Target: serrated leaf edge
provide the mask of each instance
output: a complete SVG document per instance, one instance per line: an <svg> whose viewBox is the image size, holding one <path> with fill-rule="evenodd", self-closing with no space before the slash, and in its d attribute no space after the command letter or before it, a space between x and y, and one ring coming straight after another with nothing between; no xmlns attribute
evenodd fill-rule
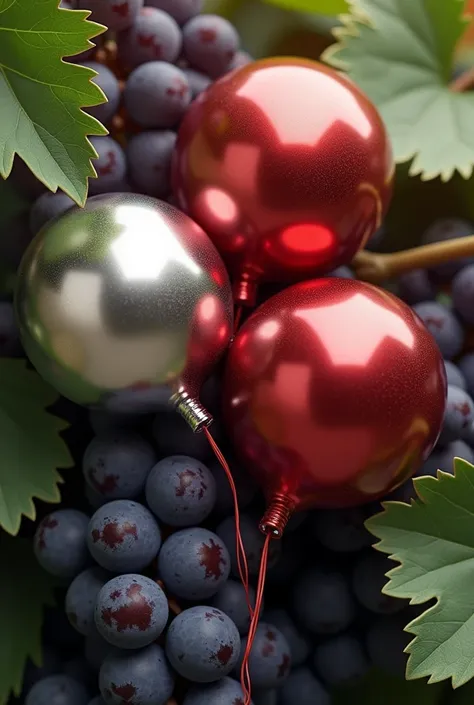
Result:
<svg viewBox="0 0 474 705"><path fill-rule="evenodd" d="M336 69L348 72L351 65L336 57L348 46L347 39L356 39L361 37L357 25L363 25L376 31L376 25L368 13L362 10L358 4L358 0L347 0L351 12L338 15L339 25L330 30L336 40L335 44L330 45L321 55L321 61ZM453 167L442 171L427 171L419 166L419 152L415 151L403 156L398 156L395 160L397 164L403 164L412 161L408 172L410 177L418 176L423 183L438 178L444 183L448 183L457 172L467 181L472 176L474 169L474 156L471 165ZM465 24L469 24L474 14L461 12L460 19L464 20ZM457 0L461 6L465 0Z"/></svg>

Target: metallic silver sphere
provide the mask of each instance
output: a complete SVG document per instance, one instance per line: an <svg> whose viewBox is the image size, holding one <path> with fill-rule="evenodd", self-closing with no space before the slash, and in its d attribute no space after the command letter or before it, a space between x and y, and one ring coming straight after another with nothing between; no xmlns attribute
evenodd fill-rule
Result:
<svg viewBox="0 0 474 705"><path fill-rule="evenodd" d="M26 353L41 375L66 397L81 404L130 413L163 409L171 398L195 428L206 422L197 403L200 386L228 345L232 334L233 302L227 271L216 249L202 229L187 216L168 204L149 197L132 194L106 194L89 199L83 209L75 207L43 227L29 247L20 266L15 304L22 340Z"/></svg>

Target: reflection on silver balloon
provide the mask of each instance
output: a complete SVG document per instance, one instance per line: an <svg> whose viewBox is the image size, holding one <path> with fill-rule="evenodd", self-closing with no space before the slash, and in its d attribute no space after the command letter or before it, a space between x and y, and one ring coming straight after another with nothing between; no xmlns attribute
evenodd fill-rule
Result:
<svg viewBox="0 0 474 705"><path fill-rule="evenodd" d="M201 384L229 343L232 330L232 298L227 273L218 253L207 236L194 221L170 205L152 198L133 194L108 194L89 199L84 209L74 208L44 226L27 250L20 268L16 296L16 310L25 350L40 374L65 396L79 403L127 412L158 410L168 404L171 398L195 429L207 422L207 415L197 401Z"/></svg>

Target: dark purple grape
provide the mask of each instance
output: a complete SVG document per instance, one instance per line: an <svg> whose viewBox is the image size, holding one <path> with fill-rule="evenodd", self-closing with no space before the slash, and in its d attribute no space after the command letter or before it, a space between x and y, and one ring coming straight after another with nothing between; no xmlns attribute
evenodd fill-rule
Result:
<svg viewBox="0 0 474 705"><path fill-rule="evenodd" d="M212 84L212 79L203 73L191 68L184 68L183 72L187 77L191 92L192 98L193 100L204 91Z"/></svg>
<svg viewBox="0 0 474 705"><path fill-rule="evenodd" d="M453 440L464 439L470 439L472 432L472 426L474 419L474 402L468 393L464 390L448 384L447 393L447 398L442 432L440 439L443 443L447 443Z"/></svg>
<svg viewBox="0 0 474 705"><path fill-rule="evenodd" d="M119 651L108 642L95 630L86 636L84 644L84 653L87 662L93 671L99 671L105 659L111 654L115 654Z"/></svg>
<svg viewBox="0 0 474 705"><path fill-rule="evenodd" d="M153 644L145 648L135 651L123 651L112 654L106 658L100 670L99 685L101 693L107 705L165 705L172 694L174 687L174 677L167 662L163 649L157 645Z"/></svg>
<svg viewBox="0 0 474 705"><path fill-rule="evenodd" d="M226 19L217 15L209 14L201 14L192 19L183 27L183 52L184 56L191 66L205 73L214 78L221 76L230 68L240 45L239 36L234 26Z"/></svg>
<svg viewBox="0 0 474 705"><path fill-rule="evenodd" d="M42 194L34 203L30 211L29 224L31 234L35 236L39 231L48 221L62 214L75 205L74 201L67 195L60 191L53 193L48 191Z"/></svg>
<svg viewBox="0 0 474 705"><path fill-rule="evenodd" d="M448 384L466 390L467 388L467 384L463 374L459 367L452 362L448 360L444 360L446 375Z"/></svg>
<svg viewBox="0 0 474 705"><path fill-rule="evenodd" d="M93 61L87 62L83 61L82 65L95 71L98 75L93 77L92 81L101 88L106 97L108 102L104 103L100 105L86 108L88 113L104 124L109 123L117 112L120 102L120 88L119 83L115 75L107 66Z"/></svg>
<svg viewBox="0 0 474 705"><path fill-rule="evenodd" d="M181 25L200 13L202 10L203 4L203 0L147 0L147 4L156 8L163 10L171 16Z"/></svg>
<svg viewBox="0 0 474 705"><path fill-rule="evenodd" d="M458 366L466 382L466 388L471 397L474 395L474 353L471 352L464 355L458 362Z"/></svg>
<svg viewBox="0 0 474 705"><path fill-rule="evenodd" d="M141 416L122 413L116 413L97 408L89 410L89 422L93 432L97 435L105 435L110 433L119 432L137 427L140 424Z"/></svg>
<svg viewBox="0 0 474 705"><path fill-rule="evenodd" d="M209 598L216 594L227 580L230 572L230 558L226 546L217 535L203 528L190 528L181 530L173 534L164 542L158 558L158 572L167 589L173 594L186 600L200 600Z"/></svg>
<svg viewBox="0 0 474 705"><path fill-rule="evenodd" d="M242 705L244 702L244 695L240 683L226 676L220 680L210 684L194 686L189 690L183 702L183 705Z"/></svg>
<svg viewBox="0 0 474 705"><path fill-rule="evenodd" d="M140 571L147 567L158 554L161 544L161 534L158 524L149 510L139 503L128 500L116 500L101 507L95 512L90 521L88 531L88 546L93 557L99 565L113 572L120 573L128 573L134 571Z"/></svg>
<svg viewBox="0 0 474 705"><path fill-rule="evenodd" d="M474 451L467 443L462 440L457 440L450 443L439 453L437 465L437 469L444 471L444 472L453 474L454 470L453 461L454 463L454 458L461 458L474 465ZM432 474L436 477L436 472Z"/></svg>
<svg viewBox="0 0 474 705"><path fill-rule="evenodd" d="M398 619L387 617L382 617L375 621L369 628L367 634L367 650L371 661L374 666L395 676L403 678L405 674L407 659L408 658L404 651L412 637L404 631L402 623Z"/></svg>
<svg viewBox="0 0 474 705"><path fill-rule="evenodd" d="M78 8L81 9L91 10L92 14L91 19L97 23L105 25L109 30L118 31L124 30L131 26L143 5L143 0L78 0Z"/></svg>
<svg viewBox="0 0 474 705"><path fill-rule="evenodd" d="M137 434L130 432L121 431L96 437L89 443L84 454L82 467L85 480L94 490L108 500L117 499L132 499L140 495L144 488L147 476L156 461L156 455L152 446Z"/></svg>
<svg viewBox="0 0 474 705"><path fill-rule="evenodd" d="M172 666L181 676L193 682L202 683L210 683L226 676L231 672L238 662L240 651L240 637L237 627L227 615L213 607L198 606L182 611L172 622L168 630L166 640L166 655Z"/></svg>
<svg viewBox="0 0 474 705"><path fill-rule="evenodd" d="M93 159L93 165L97 173L97 178L89 179L89 195L94 195L122 190L126 177L127 164L126 163L125 153L119 143L109 136L94 136L89 138L91 143L98 154L98 158Z"/></svg>
<svg viewBox="0 0 474 705"><path fill-rule="evenodd" d="M65 610L68 618L72 626L82 635L86 635L95 630L94 617L94 610L98 594L103 586L109 579L107 572L99 568L90 568L77 575L70 585L67 592L65 600Z"/></svg>
<svg viewBox="0 0 474 705"><path fill-rule="evenodd" d="M228 580L224 585L214 596L210 602L211 605L225 613L236 625L241 635L248 634L250 623L250 616L246 599L245 591L242 583L234 580ZM255 592L251 585L249 589L250 604L255 605Z"/></svg>
<svg viewBox="0 0 474 705"><path fill-rule="evenodd" d="M167 12L148 6L142 9L129 29L119 34L117 39L118 53L120 60L131 70L146 62L153 61L162 61L174 63L180 54L182 46L182 35L179 25Z"/></svg>
<svg viewBox="0 0 474 705"><path fill-rule="evenodd" d="M89 698L86 689L82 685L72 678L68 676L59 674L46 677L33 685L26 698L25 705L87 705Z"/></svg>
<svg viewBox="0 0 474 705"><path fill-rule="evenodd" d="M292 671L281 689L280 694L279 705L331 705L331 696L308 668L299 668Z"/></svg>
<svg viewBox="0 0 474 705"><path fill-rule="evenodd" d="M470 264L459 271L453 279L451 287L451 294L454 308L465 322L470 325L474 325L474 264Z"/></svg>
<svg viewBox="0 0 474 705"><path fill-rule="evenodd" d="M245 514L242 513L240 526L241 534L247 558L249 574L256 577L259 573L261 556L265 540L264 535L260 532L257 520ZM220 523L217 527L216 532L228 549L231 561L231 567L233 575L239 576L236 546L236 530L235 519L231 516ZM272 541L270 545L268 567L271 568L278 562L281 554L281 543L278 541Z"/></svg>
<svg viewBox="0 0 474 705"><path fill-rule="evenodd" d="M136 574L128 574L115 577L105 584L99 592L95 607L95 622L99 633L112 645L124 649L135 649L147 646L159 637L167 624L169 613L168 601L161 587L154 581L147 577Z"/></svg>
<svg viewBox="0 0 474 705"><path fill-rule="evenodd" d="M198 460L185 455L176 455L163 459L153 467L146 481L146 500L149 507L159 520L170 526L177 527L195 526L201 524L213 510L216 498L216 486L214 478L209 469Z"/></svg>
<svg viewBox="0 0 474 705"><path fill-rule="evenodd" d="M236 53L229 67L229 70L233 70L247 65L254 62L254 58L247 52L240 50L236 52Z"/></svg>
<svg viewBox="0 0 474 705"><path fill-rule="evenodd" d="M421 269L415 269L400 276L398 280L398 295L406 302L411 305L427 301L431 301L435 299L436 293L436 289L429 277L427 270Z"/></svg>
<svg viewBox="0 0 474 705"><path fill-rule="evenodd" d="M362 646L358 639L349 635L339 635L317 646L314 655L314 667L322 679L331 686L339 686L352 684L360 680L367 672L369 665Z"/></svg>
<svg viewBox="0 0 474 705"><path fill-rule="evenodd" d="M356 552L371 544L373 540L371 534L366 530L364 523L367 517L364 509L358 507L349 509L331 510L319 510L311 515L311 528L314 535L324 547L336 552Z"/></svg>
<svg viewBox="0 0 474 705"><path fill-rule="evenodd" d="M34 539L34 549L37 560L46 571L60 578L72 579L85 568L90 560L87 549L87 531L89 519L85 514L73 509L61 509L50 514L43 519L37 528Z"/></svg>
<svg viewBox="0 0 474 705"><path fill-rule="evenodd" d="M16 321L13 305L8 301L0 301L0 357L16 357L21 355L22 349L19 336L19 332Z"/></svg>
<svg viewBox="0 0 474 705"><path fill-rule="evenodd" d="M175 413L161 413L156 416L153 425L153 434L161 455L166 456L178 455L182 454L205 461L210 458L214 458L212 449L204 433L194 433L185 420L179 414ZM214 422L211 427L211 432L214 438L219 442L219 437L220 427L218 423Z"/></svg>
<svg viewBox="0 0 474 705"><path fill-rule="evenodd" d="M290 615L284 609L272 609L265 612L263 616L263 620L268 623L273 624L283 635L286 639L290 648L293 667L299 666L306 661L310 652L311 644L308 638L302 633L298 629Z"/></svg>
<svg viewBox="0 0 474 705"><path fill-rule="evenodd" d="M261 622L256 631L255 638L249 658L249 670L253 687L267 689L281 687L291 671L291 654L289 644L281 632L274 626L265 622ZM247 639L243 637L241 649L241 661L245 652Z"/></svg>
<svg viewBox="0 0 474 705"><path fill-rule="evenodd" d="M131 179L138 190L142 193L159 198L164 198L168 196L171 190L171 159L176 141L176 133L170 130L155 130L151 131L145 131L133 136L128 142L126 154Z"/></svg>
<svg viewBox="0 0 474 705"><path fill-rule="evenodd" d="M428 244L447 241L456 238L472 235L473 231L473 225L466 221L458 218L443 218L435 221L424 231L422 238L422 244ZM451 279L462 267L473 262L473 258L464 258L441 264L431 268L432 271L444 279Z"/></svg>
<svg viewBox="0 0 474 705"><path fill-rule="evenodd" d="M219 461L215 459L209 462L209 466L216 482L217 493L215 509L218 514L222 516L227 516L234 512L234 504L231 490L227 476ZM242 510L248 507L255 498L258 490L256 484L247 472L245 472L227 453L226 458L232 473L237 492L240 510Z"/></svg>
<svg viewBox="0 0 474 705"><path fill-rule="evenodd" d="M177 67L163 61L151 61L137 67L129 76L125 86L124 95L124 103L131 118L139 125L145 127L166 129L175 127L184 115L191 101L191 91L185 74Z"/></svg>
<svg viewBox="0 0 474 705"><path fill-rule="evenodd" d="M311 568L302 574L296 582L293 592L292 606L299 623L310 631L316 634L334 634L346 629L355 617L355 605L346 580L342 574Z"/></svg>
<svg viewBox="0 0 474 705"><path fill-rule="evenodd" d="M373 612L381 614L391 614L401 610L405 607L405 602L388 596L382 593L382 589L387 582L386 573L395 566L387 557L375 551L371 552L361 556L356 563L354 569L352 583L355 595L361 604L367 609Z"/></svg>
<svg viewBox="0 0 474 705"><path fill-rule="evenodd" d="M449 360L458 355L462 348L464 341L464 332L462 327L455 315L443 304L432 301L419 303L413 306L413 309L422 320L426 327L435 339L439 347L444 358Z"/></svg>

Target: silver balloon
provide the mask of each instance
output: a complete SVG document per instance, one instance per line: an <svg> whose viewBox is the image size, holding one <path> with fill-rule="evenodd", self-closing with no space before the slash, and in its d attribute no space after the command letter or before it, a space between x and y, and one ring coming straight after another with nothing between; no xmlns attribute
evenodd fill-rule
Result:
<svg viewBox="0 0 474 705"><path fill-rule="evenodd" d="M229 343L232 332L233 304L228 275L219 254L205 233L195 222L172 206L149 197L126 193L102 195L89 199L83 209L75 207L43 227L26 252L20 267L15 302L21 337L27 354L39 373L63 395L80 404L130 413L163 409L171 399L196 430L210 420L198 402L199 388Z"/></svg>

